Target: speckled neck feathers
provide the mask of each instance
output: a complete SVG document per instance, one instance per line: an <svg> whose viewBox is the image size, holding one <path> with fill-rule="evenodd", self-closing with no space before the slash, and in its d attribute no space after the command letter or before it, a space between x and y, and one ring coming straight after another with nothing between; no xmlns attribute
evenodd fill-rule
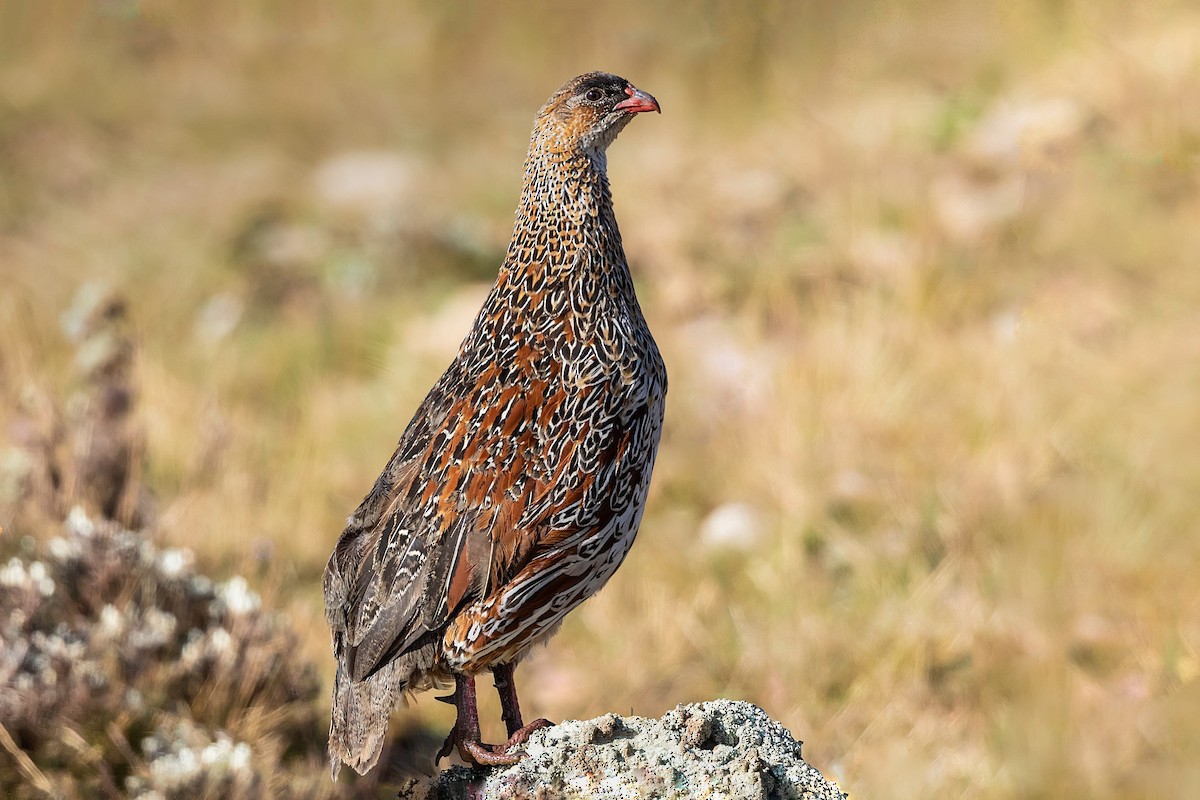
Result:
<svg viewBox="0 0 1200 800"><path fill-rule="evenodd" d="M612 203L604 152L560 149L555 140L536 129L531 140L513 234L500 273L495 301L520 306L538 303L548 291L563 289L590 295L596 292L632 297L633 287ZM545 307L551 314L558 309Z"/></svg>

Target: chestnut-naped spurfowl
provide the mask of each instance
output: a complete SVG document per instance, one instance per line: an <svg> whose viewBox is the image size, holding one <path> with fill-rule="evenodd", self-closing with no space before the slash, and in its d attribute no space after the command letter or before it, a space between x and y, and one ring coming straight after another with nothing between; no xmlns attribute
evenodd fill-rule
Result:
<svg viewBox="0 0 1200 800"><path fill-rule="evenodd" d="M656 99L617 76L595 71L570 80L552 95L535 117L512 238L494 286L449 367L423 400L379 478L349 520L325 569L324 594L337 668L329 746L335 776L342 761L364 774L379 760L392 710L409 693L453 682L457 720L438 758L456 748L463 759L477 765L509 764L522 757L517 747L546 720L523 724L512 672L525 653L556 631L566 614L602 587L622 563L639 529L662 427L667 379L663 362L637 301L614 213L606 168L606 149L637 113L660 110ZM473 676L492 671L510 740L501 745L481 744Z"/></svg>

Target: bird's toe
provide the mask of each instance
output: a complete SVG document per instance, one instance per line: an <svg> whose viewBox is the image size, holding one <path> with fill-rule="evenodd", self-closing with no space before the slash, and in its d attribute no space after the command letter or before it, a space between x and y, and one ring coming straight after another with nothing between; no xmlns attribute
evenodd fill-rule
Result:
<svg viewBox="0 0 1200 800"><path fill-rule="evenodd" d="M552 727L556 724L544 718L539 718L529 723L512 733L505 746L506 750L525 743L533 732L546 727Z"/></svg>

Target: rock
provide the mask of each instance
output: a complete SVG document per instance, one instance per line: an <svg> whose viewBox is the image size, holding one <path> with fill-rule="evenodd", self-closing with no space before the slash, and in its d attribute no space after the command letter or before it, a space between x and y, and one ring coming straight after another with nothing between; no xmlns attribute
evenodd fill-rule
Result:
<svg viewBox="0 0 1200 800"><path fill-rule="evenodd" d="M412 779L399 793L400 800L566 800L604 798L631 800L635 798L719 800L726 798L742 800L843 800L847 796L801 759L801 743L757 706L744 702L719 700L677 707L658 720L609 714L589 721L568 721L534 733L525 747L528 756L512 767L479 771L457 766L433 778Z"/></svg>

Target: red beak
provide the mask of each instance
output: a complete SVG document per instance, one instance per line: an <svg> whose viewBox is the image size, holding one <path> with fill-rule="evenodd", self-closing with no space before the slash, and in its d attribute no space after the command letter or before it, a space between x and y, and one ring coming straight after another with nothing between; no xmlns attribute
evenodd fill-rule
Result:
<svg viewBox="0 0 1200 800"><path fill-rule="evenodd" d="M629 98L616 104L613 110L624 110L634 113L653 111L661 113L660 107L656 99L649 94L628 85L625 91Z"/></svg>

